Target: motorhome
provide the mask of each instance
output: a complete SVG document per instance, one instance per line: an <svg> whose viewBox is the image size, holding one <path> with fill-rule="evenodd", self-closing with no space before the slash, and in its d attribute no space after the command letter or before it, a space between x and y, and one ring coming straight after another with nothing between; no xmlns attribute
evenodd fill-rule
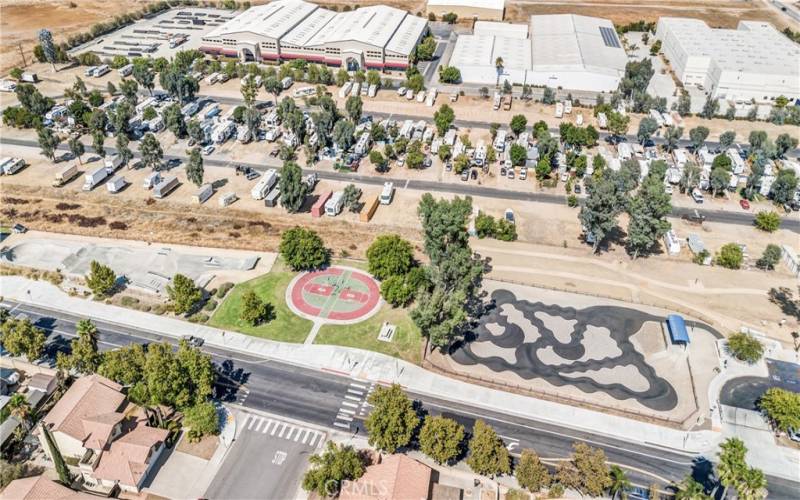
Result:
<svg viewBox="0 0 800 500"><path fill-rule="evenodd" d="M121 191L127 184L127 182L123 176L116 176L106 183L106 188L110 193L115 194Z"/></svg>
<svg viewBox="0 0 800 500"><path fill-rule="evenodd" d="M284 90L288 89L293 85L294 81L291 77L286 77L281 80L281 85Z"/></svg>
<svg viewBox="0 0 800 500"><path fill-rule="evenodd" d="M38 74L29 72L23 72L20 78L21 82L31 83L35 83L39 82Z"/></svg>
<svg viewBox="0 0 800 500"><path fill-rule="evenodd" d="M272 110L271 112L267 114L263 121L266 126L271 127L275 127L280 125L280 118L276 110Z"/></svg>
<svg viewBox="0 0 800 500"><path fill-rule="evenodd" d="M496 137L493 145L495 150L499 152L503 152L505 150L507 133L506 131L501 129L497 131Z"/></svg>
<svg viewBox="0 0 800 500"><path fill-rule="evenodd" d="M338 94L340 98L344 98L348 95L350 90L351 90L353 83L354 82L348 81L340 88L340 89Z"/></svg>
<svg viewBox="0 0 800 500"><path fill-rule="evenodd" d="M89 172L85 174L84 178L85 180L83 187L82 186L83 191L90 191L109 176L105 166L100 166Z"/></svg>
<svg viewBox="0 0 800 500"><path fill-rule="evenodd" d="M362 84L358 82L354 82L351 88L349 96L359 96L361 87Z"/></svg>
<svg viewBox="0 0 800 500"><path fill-rule="evenodd" d="M559 102L557 102L555 108L555 117L559 119L563 117L564 111L564 107L563 103Z"/></svg>
<svg viewBox="0 0 800 500"><path fill-rule="evenodd" d="M473 159L473 163L475 166L482 167L485 165L487 153L487 149L482 139L481 141L478 142Z"/></svg>
<svg viewBox="0 0 800 500"><path fill-rule="evenodd" d="M564 113L567 114L571 114L573 105L572 100L568 99L564 101Z"/></svg>
<svg viewBox="0 0 800 500"><path fill-rule="evenodd" d="M206 77L205 81L206 85L211 85L215 84L219 80L220 74L221 73L215 72Z"/></svg>
<svg viewBox="0 0 800 500"><path fill-rule="evenodd" d="M211 133L211 138L214 143L220 144L226 142L231 136L235 131L236 128L234 123L229 121L223 121L214 126Z"/></svg>
<svg viewBox="0 0 800 500"><path fill-rule="evenodd" d="M90 66L84 69L84 75L85 77L89 77L93 76L94 72L97 67L98 66Z"/></svg>
<svg viewBox="0 0 800 500"><path fill-rule="evenodd" d="M269 142L273 142L281 136L281 132L280 128L276 127L268 127L265 132L265 140Z"/></svg>
<svg viewBox="0 0 800 500"><path fill-rule="evenodd" d="M238 198L237 194L233 192L229 192L219 198L219 207L226 207L230 205L235 202Z"/></svg>
<svg viewBox="0 0 800 500"><path fill-rule="evenodd" d="M0 91L5 92L15 92L17 87L17 83L10 80L3 80L1 81L0 82Z"/></svg>
<svg viewBox="0 0 800 500"><path fill-rule="evenodd" d="M143 188L147 190L151 189L157 185L162 181L162 177L160 172L152 172L145 177L143 183Z"/></svg>
<svg viewBox="0 0 800 500"><path fill-rule="evenodd" d="M388 205L392 202L394 193L394 186L392 182L385 182L380 196L380 204L384 205Z"/></svg>
<svg viewBox="0 0 800 500"><path fill-rule="evenodd" d="M494 95L493 102L493 110L499 110L501 105L502 101L503 98L501 94L496 92Z"/></svg>
<svg viewBox="0 0 800 500"><path fill-rule="evenodd" d="M598 125L600 129L606 129L608 124L606 113L600 112L597 116Z"/></svg>
<svg viewBox="0 0 800 500"><path fill-rule="evenodd" d="M455 143L457 136L457 134L456 130L451 128L445 134L444 139L444 143L447 145L452 147Z"/></svg>
<svg viewBox="0 0 800 500"><path fill-rule="evenodd" d="M430 89L427 96L425 100L426 106L431 107L435 104L435 101L437 97L438 93L437 89L433 88L431 89Z"/></svg>
<svg viewBox="0 0 800 500"><path fill-rule="evenodd" d="M148 97L137 104L134 109L136 114L143 114L146 108L151 107L155 107L158 101L153 97Z"/></svg>
<svg viewBox="0 0 800 500"><path fill-rule="evenodd" d="M276 169L271 169L263 173L256 185L251 190L251 197L255 200L262 200L270 190L274 187L278 180L278 175Z"/></svg>
<svg viewBox="0 0 800 500"><path fill-rule="evenodd" d="M413 134L414 130L414 124L413 120L405 120L402 126L399 131L399 137L405 137L410 139Z"/></svg>
<svg viewBox="0 0 800 500"><path fill-rule="evenodd" d="M153 187L153 197L159 199L160 199L166 196L180 184L176 176L171 176L164 179Z"/></svg>
<svg viewBox="0 0 800 500"><path fill-rule="evenodd" d="M651 109L649 113L651 118L655 120L657 123L659 127L663 127L665 124L662 114L658 111L654 109Z"/></svg>
<svg viewBox="0 0 800 500"><path fill-rule="evenodd" d="M369 86L368 93L367 92L368 97L372 98L376 97L378 89L378 88L377 84L373 84Z"/></svg>
<svg viewBox="0 0 800 500"><path fill-rule="evenodd" d="M2 162L2 168L0 172L4 175L12 175L19 171L26 165L25 160L18 158L11 158Z"/></svg>
<svg viewBox="0 0 800 500"><path fill-rule="evenodd" d="M150 132L158 132L164 129L165 126L163 118L160 116L158 116L153 119L147 122L147 127Z"/></svg>
<svg viewBox="0 0 800 500"><path fill-rule="evenodd" d="M68 110L66 106L62 105L57 105L52 108L44 115L47 120L55 121L60 119L64 117L68 114Z"/></svg>
<svg viewBox="0 0 800 500"><path fill-rule="evenodd" d="M243 125L238 127L237 132L237 141L242 144L249 143L252 139L252 135L250 131L246 126Z"/></svg>
<svg viewBox="0 0 800 500"><path fill-rule="evenodd" d="M426 96L424 91L420 91L417 95L416 97L416 101L419 103L421 103L425 102Z"/></svg>
<svg viewBox="0 0 800 500"><path fill-rule="evenodd" d="M181 112L183 116L188 117L194 116L199 110L199 106L198 106L197 102L192 102L185 105L181 108Z"/></svg>
<svg viewBox="0 0 800 500"><path fill-rule="evenodd" d="M369 151L370 147L370 136L369 132L364 132L359 138L355 146L354 151L356 155L362 156L366 155Z"/></svg>
<svg viewBox="0 0 800 500"><path fill-rule="evenodd" d="M301 87L293 90L293 98L299 98L314 95L316 91L314 87Z"/></svg>
<svg viewBox="0 0 800 500"><path fill-rule="evenodd" d="M338 215L341 211L343 207L343 201L344 191L336 191L325 203L324 208L326 216L334 216Z"/></svg>
<svg viewBox="0 0 800 500"><path fill-rule="evenodd" d="M77 176L79 172L77 165L73 164L72 165L65 167L58 172L56 174L52 184L54 188L63 186L69 182Z"/></svg>
<svg viewBox="0 0 800 500"><path fill-rule="evenodd" d="M118 69L118 73L121 77L125 77L131 75L132 73L134 68L133 64L128 64Z"/></svg>

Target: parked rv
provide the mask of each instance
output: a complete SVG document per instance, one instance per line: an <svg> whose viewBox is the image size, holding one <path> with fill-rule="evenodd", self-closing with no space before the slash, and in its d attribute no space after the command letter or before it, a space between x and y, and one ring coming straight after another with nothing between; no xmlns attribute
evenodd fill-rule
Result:
<svg viewBox="0 0 800 500"><path fill-rule="evenodd" d="M393 198L394 191L394 187L392 182L385 182L380 196L380 204L384 205L388 205L392 202Z"/></svg>
<svg viewBox="0 0 800 500"><path fill-rule="evenodd" d="M193 203L201 204L208 200L212 196L214 192L213 185L210 183L206 183L201 186L196 194L192 198Z"/></svg>
<svg viewBox="0 0 800 500"><path fill-rule="evenodd" d="M143 182L143 188L147 190L151 189L162 181L162 175L158 172L152 172L146 176Z"/></svg>
<svg viewBox="0 0 800 500"><path fill-rule="evenodd" d="M344 191L336 191L331 197L325 204L324 208L326 216L334 216L338 215L341 211L343 207L343 201Z"/></svg>
<svg viewBox="0 0 800 500"><path fill-rule="evenodd" d="M234 192L229 192L219 198L219 207L226 207L238 200L238 196Z"/></svg>
<svg viewBox="0 0 800 500"><path fill-rule="evenodd" d="M26 164L24 160L20 158L8 158L3 160L0 164L0 172L4 175L12 175L22 169Z"/></svg>
<svg viewBox="0 0 800 500"><path fill-rule="evenodd" d="M77 176L79 172L77 166L74 164L63 168L58 172L56 174L53 183L52 182L53 187L59 187L63 186L69 182Z"/></svg>
<svg viewBox="0 0 800 500"><path fill-rule="evenodd" d="M100 65L93 70L92 76L97 78L102 76L110 72L110 69L108 65Z"/></svg>
<svg viewBox="0 0 800 500"><path fill-rule="evenodd" d="M348 81L340 88L339 93L339 97L341 98L345 98L349 93L354 82Z"/></svg>
<svg viewBox="0 0 800 500"><path fill-rule="evenodd" d="M368 97L372 98L376 97L378 89L378 86L375 84L373 84L369 86L368 93L367 92Z"/></svg>
<svg viewBox="0 0 800 500"><path fill-rule="evenodd" d="M134 67L133 64L128 64L118 69L118 73L121 77L125 77L131 75L133 71Z"/></svg>
<svg viewBox="0 0 800 500"><path fill-rule="evenodd" d="M39 81L38 75L35 73L27 72L23 72L20 79L22 82L31 83L38 83Z"/></svg>
<svg viewBox="0 0 800 500"><path fill-rule="evenodd" d="M104 162L104 166L108 175L113 174L122 164L122 158L118 154L114 154L105 158Z"/></svg>
<svg viewBox="0 0 800 500"><path fill-rule="evenodd" d="M278 180L278 175L276 169L270 169L264 173L257 183L251 190L251 197L256 200L262 200L273 186L274 187Z"/></svg>
<svg viewBox="0 0 800 500"><path fill-rule="evenodd" d="M264 197L265 205L267 207L274 207L278 205L280 196L280 191L277 185Z"/></svg>
<svg viewBox="0 0 800 500"><path fill-rule="evenodd" d="M281 80L281 85L284 90L288 89L292 86L294 81L293 81L292 77L286 77Z"/></svg>

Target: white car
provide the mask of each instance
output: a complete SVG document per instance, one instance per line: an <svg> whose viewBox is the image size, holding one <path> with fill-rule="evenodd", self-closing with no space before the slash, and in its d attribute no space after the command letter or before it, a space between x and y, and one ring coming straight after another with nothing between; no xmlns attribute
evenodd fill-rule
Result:
<svg viewBox="0 0 800 500"><path fill-rule="evenodd" d="M203 155L208 155L212 154L215 150L215 148L213 145L209 145L205 147L202 150Z"/></svg>
<svg viewBox="0 0 800 500"><path fill-rule="evenodd" d="M400 87L397 91L397 95L400 96L404 96L406 92L406 88L404 87Z"/></svg>

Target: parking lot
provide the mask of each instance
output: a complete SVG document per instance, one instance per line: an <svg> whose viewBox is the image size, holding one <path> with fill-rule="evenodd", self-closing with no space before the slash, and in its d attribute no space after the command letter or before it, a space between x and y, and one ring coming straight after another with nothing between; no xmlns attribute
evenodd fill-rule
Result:
<svg viewBox="0 0 800 500"><path fill-rule="evenodd" d="M167 11L149 19L143 19L70 51L74 55L91 51L102 58L120 55L130 58L139 56L162 57L170 58L178 50L196 49L200 48L202 36L233 17L238 13L226 10L201 8L180 8ZM185 35L189 38L177 47L170 47L169 38L176 35ZM194 24L200 21L204 24Z"/></svg>
<svg viewBox="0 0 800 500"><path fill-rule="evenodd" d="M205 495L208 498L252 499L269 498L294 498L301 483L302 475L308 464L308 457L321 448L326 439L326 433L279 420L248 413L240 413L237 418L240 429L233 446L226 459Z"/></svg>

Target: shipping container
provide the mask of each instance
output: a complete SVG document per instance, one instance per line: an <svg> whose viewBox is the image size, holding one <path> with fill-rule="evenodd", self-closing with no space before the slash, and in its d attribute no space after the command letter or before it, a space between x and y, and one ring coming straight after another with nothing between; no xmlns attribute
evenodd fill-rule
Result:
<svg viewBox="0 0 800 500"><path fill-rule="evenodd" d="M238 196L234 192L229 192L219 198L219 203L220 207L226 207L238 200Z"/></svg>
<svg viewBox="0 0 800 500"><path fill-rule="evenodd" d="M192 202L197 204L201 204L208 200L212 196L214 192L213 185L210 183L206 183L201 186L196 194L192 198Z"/></svg>
<svg viewBox="0 0 800 500"><path fill-rule="evenodd" d="M311 213L312 217L321 217L321 216L325 209L325 205L332 195L332 192L328 191L321 195L317 201L314 204L311 209Z"/></svg>
<svg viewBox="0 0 800 500"><path fill-rule="evenodd" d="M111 193L117 193L123 189L127 184L127 182L124 177L120 176L116 176L106 183L107 190Z"/></svg>
<svg viewBox="0 0 800 500"><path fill-rule="evenodd" d="M265 203L265 206L270 207L274 207L278 205L280 197L280 189L276 186L270 191L264 199Z"/></svg>
<svg viewBox="0 0 800 500"><path fill-rule="evenodd" d="M369 222L373 216L377 209L379 205L379 199L377 195L372 195L366 202L360 213L359 218L361 222Z"/></svg>
<svg viewBox="0 0 800 500"><path fill-rule="evenodd" d="M148 190L151 189L161 182L162 178L161 174L158 172L152 172L146 176L143 182L143 188Z"/></svg>
<svg viewBox="0 0 800 500"><path fill-rule="evenodd" d="M175 176L171 176L166 178L153 187L153 197L159 199L163 198L176 188L179 184L178 178Z"/></svg>
<svg viewBox="0 0 800 500"><path fill-rule="evenodd" d="M113 154L113 155L106 157L104 161L104 166L108 175L113 174L122 164L122 158L117 154Z"/></svg>

